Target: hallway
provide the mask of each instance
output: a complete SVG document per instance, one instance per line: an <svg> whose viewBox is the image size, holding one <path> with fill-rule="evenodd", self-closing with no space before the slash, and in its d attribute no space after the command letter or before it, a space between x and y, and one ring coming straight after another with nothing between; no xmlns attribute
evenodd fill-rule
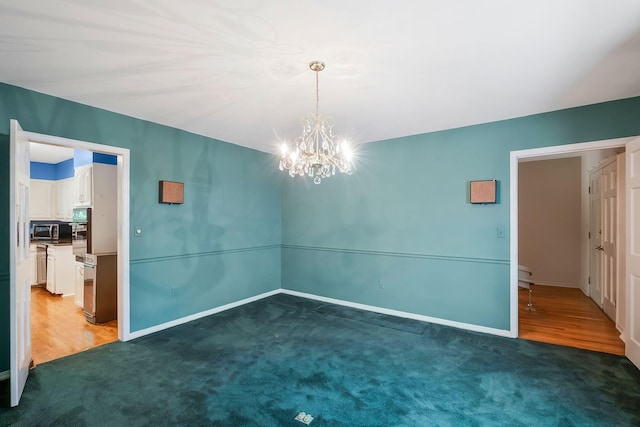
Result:
<svg viewBox="0 0 640 427"><path fill-rule="evenodd" d="M532 300L535 311L526 311L528 299L528 290L519 287L519 338L530 340L550 343L619 355L625 355L624 343L620 338L620 333L612 322L598 306L579 289L538 285L533 285L532 290Z"/></svg>

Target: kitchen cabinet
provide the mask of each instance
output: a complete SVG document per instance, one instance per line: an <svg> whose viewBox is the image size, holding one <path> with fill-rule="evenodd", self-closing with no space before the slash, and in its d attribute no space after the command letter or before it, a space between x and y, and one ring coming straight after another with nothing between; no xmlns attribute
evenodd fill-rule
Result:
<svg viewBox="0 0 640 427"><path fill-rule="evenodd" d="M37 245L37 261L36 282L34 282L38 285L46 285L47 256L46 251L46 245Z"/></svg>
<svg viewBox="0 0 640 427"><path fill-rule="evenodd" d="M72 220L72 214L74 206L74 189L75 182L74 178L55 181L34 179L30 181L30 219L35 220L53 220L68 221Z"/></svg>
<svg viewBox="0 0 640 427"><path fill-rule="evenodd" d="M37 244L31 244L30 247L30 282L31 286L37 285L37 261L38 263L37 256Z"/></svg>
<svg viewBox="0 0 640 427"><path fill-rule="evenodd" d="M55 219L63 221L71 221L73 216L73 211L75 200L74 201L75 182L75 178L73 178L55 181L54 187L55 201Z"/></svg>
<svg viewBox="0 0 640 427"><path fill-rule="evenodd" d="M52 246L47 248L47 272L46 289L50 292L56 294L55 267L55 250Z"/></svg>
<svg viewBox="0 0 640 427"><path fill-rule="evenodd" d="M76 261L75 268L75 304L80 307L83 307L83 299L84 277L84 263Z"/></svg>
<svg viewBox="0 0 640 427"><path fill-rule="evenodd" d="M53 218L52 206L53 204L53 192L54 182L47 180L40 180L32 179L30 183L29 199L30 207L29 213L30 219L34 220L43 219L48 220Z"/></svg>
<svg viewBox="0 0 640 427"><path fill-rule="evenodd" d="M93 245L90 252L97 254L113 253L117 251L117 183L117 166L99 163L93 163L92 224L92 237Z"/></svg>
<svg viewBox="0 0 640 427"><path fill-rule="evenodd" d="M75 257L72 252L72 245L47 245L47 276L46 289L53 294L61 294L64 296L75 294L75 279L74 275L75 267Z"/></svg>
<svg viewBox="0 0 640 427"><path fill-rule="evenodd" d="M75 169L74 181L75 187L75 197L74 201L75 207L92 207L93 185L93 163L88 165L82 166Z"/></svg>

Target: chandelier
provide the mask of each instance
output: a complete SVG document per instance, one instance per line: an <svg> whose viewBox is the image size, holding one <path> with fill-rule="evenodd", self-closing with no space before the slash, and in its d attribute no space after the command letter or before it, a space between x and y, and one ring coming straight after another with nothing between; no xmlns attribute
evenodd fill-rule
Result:
<svg viewBox="0 0 640 427"><path fill-rule="evenodd" d="M314 61L309 64L309 68L316 73L316 111L307 115L301 135L295 139L295 148L290 149L285 142L282 146L282 152L279 164L280 171L287 169L290 176L310 176L315 184L320 184L322 179L335 175L336 170L348 174L352 174L352 153L346 141L337 142L333 133L333 123L318 112L319 98L319 78L318 73L325 68L325 63L318 61Z"/></svg>

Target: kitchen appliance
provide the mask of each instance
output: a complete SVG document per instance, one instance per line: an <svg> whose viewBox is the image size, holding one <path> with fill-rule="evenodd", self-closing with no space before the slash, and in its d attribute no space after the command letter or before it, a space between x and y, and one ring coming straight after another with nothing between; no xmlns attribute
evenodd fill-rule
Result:
<svg viewBox="0 0 640 427"><path fill-rule="evenodd" d="M117 255L100 255L86 254L84 258L84 279L83 302L83 312L88 322L93 324L102 323L117 319Z"/></svg>
<svg viewBox="0 0 640 427"><path fill-rule="evenodd" d="M88 323L102 323L117 319L117 241L113 215L90 208L75 208L73 212L72 233L72 248L76 261L83 263L83 311Z"/></svg>
<svg viewBox="0 0 640 427"><path fill-rule="evenodd" d="M73 221L71 225L72 229L72 239L73 253L78 261L84 262L84 257L87 253L91 253L93 245L92 232L92 208L75 208L73 211Z"/></svg>
<svg viewBox="0 0 640 427"><path fill-rule="evenodd" d="M67 223L33 223L32 240L41 241L39 240L55 241L71 239L72 231L72 226Z"/></svg>

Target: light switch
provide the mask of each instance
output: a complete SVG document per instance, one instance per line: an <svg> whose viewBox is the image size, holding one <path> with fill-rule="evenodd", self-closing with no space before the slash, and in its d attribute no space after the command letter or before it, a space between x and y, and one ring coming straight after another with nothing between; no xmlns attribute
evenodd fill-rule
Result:
<svg viewBox="0 0 640 427"><path fill-rule="evenodd" d="M498 226L497 229L497 238L504 238L505 236L505 228L502 226Z"/></svg>

